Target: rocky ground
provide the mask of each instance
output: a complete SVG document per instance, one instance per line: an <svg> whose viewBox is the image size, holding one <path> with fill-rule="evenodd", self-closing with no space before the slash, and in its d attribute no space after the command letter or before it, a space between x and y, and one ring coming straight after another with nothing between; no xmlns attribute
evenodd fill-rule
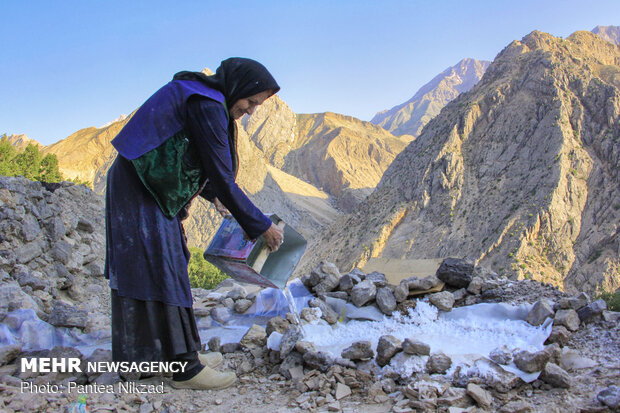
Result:
<svg viewBox="0 0 620 413"><path fill-rule="evenodd" d="M315 349L312 343L304 340L293 316L273 318L264 326L254 325L239 343L222 344L216 337L204 344L225 354L222 369L234 369L240 378L233 387L219 391L174 390L166 377L141 378L114 374L26 373L19 370L22 357L80 357L84 361L110 360L110 351L98 350L87 358L70 346L38 351L27 350L20 344L7 345L0 337L0 411L70 411L133 412L201 412L205 411L276 412L300 411L391 412L460 412L464 411L537 412L616 412L620 405L620 341L619 314L606 310L604 302L590 299L586 294L567 295L550 285L528 280L512 281L463 260L446 259L435 276L424 279L411 278L390 286L382 274L357 271L343 274L332 264L324 262L300 279L316 297L301 313L301 323L339 324L344 316L333 309L339 301L381 316L411 309L422 296L441 311L482 302L535 303L526 320L534 326L553 317L554 327L545 349L536 353L495 351L490 354L489 368L497 373L490 378L457 372L445 374L452 360L413 338L401 341L390 335L382 336L376 348L363 340L355 343L337 358ZM0 213L2 217L0 247L0 335L20 322L10 312L20 308L29 308L50 325L80 332L109 331L108 291L102 272L104 245L102 199L83 187L64 183L48 187L19 178L0 178ZM256 300L256 292L228 280L215 291L194 290L195 310L202 328L222 322L248 310ZM419 372L405 378L386 367L393 357L425 359L426 366ZM529 384L498 367L512 359L524 371L542 371L540 378ZM96 386L117 386L131 382L148 385L143 389L154 393L121 392L99 393ZM43 387L48 383L70 386L69 382L91 387L55 393ZM267 348L267 337L282 337L277 350Z"/></svg>

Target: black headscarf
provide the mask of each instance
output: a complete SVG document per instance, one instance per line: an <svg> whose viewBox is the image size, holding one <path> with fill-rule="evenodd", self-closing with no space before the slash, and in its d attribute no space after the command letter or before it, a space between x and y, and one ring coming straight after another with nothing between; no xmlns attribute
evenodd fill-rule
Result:
<svg viewBox="0 0 620 413"><path fill-rule="evenodd" d="M270 89L274 95L281 89L273 77L262 64L254 60L246 58L230 58L221 62L214 75L208 76L201 72L182 71L174 75L173 80L195 80L200 81L224 94L228 111L240 99L246 98ZM238 170L237 137L237 129L235 120L229 117L228 135L235 176Z"/></svg>

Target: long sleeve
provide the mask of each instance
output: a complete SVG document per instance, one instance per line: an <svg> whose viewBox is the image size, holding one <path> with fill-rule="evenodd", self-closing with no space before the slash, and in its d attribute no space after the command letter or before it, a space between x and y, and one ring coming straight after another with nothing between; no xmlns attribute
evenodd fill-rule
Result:
<svg viewBox="0 0 620 413"><path fill-rule="evenodd" d="M209 99L193 99L187 103L187 127L195 147L199 154L204 171L210 182L210 193L214 194L232 214L250 238L256 238L265 232L271 225L271 220L264 215L249 199L236 183L234 174L228 140L226 118L223 106L219 103Z"/></svg>

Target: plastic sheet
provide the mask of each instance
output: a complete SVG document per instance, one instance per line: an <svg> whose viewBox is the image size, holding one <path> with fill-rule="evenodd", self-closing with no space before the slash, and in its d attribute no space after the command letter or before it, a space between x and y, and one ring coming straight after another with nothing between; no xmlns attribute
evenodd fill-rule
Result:
<svg viewBox="0 0 620 413"><path fill-rule="evenodd" d="M51 349L56 346L69 346L77 348L87 358L96 348L110 349L110 335L108 331L101 331L87 334L83 333L76 328L55 327L39 319L35 312L31 309L19 309L8 314L5 319L6 323L0 323L0 346L4 346L18 343L22 344L22 351L29 351Z"/></svg>

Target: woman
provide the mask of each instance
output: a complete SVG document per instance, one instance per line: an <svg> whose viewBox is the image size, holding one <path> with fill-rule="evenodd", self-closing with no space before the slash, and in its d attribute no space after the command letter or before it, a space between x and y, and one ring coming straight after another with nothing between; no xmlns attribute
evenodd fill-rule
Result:
<svg viewBox="0 0 620 413"><path fill-rule="evenodd" d="M279 90L279 86L264 66L250 59L233 58L223 61L213 77L197 72L181 72L145 102L112 142L119 154L108 173L106 195L106 264L105 275L110 281L112 300L112 348L114 361L188 361L184 372L173 374L173 386L178 388L215 389L227 387L237 379L233 372L221 373L213 370L222 360L220 353L198 354L201 345L192 308L192 300L187 269L189 254L181 222L193 197L200 195L214 203L222 216L230 211L250 238L264 237L272 251L278 250L284 235L247 197L235 182L238 165L236 146L236 119L253 112L255 108Z"/></svg>

